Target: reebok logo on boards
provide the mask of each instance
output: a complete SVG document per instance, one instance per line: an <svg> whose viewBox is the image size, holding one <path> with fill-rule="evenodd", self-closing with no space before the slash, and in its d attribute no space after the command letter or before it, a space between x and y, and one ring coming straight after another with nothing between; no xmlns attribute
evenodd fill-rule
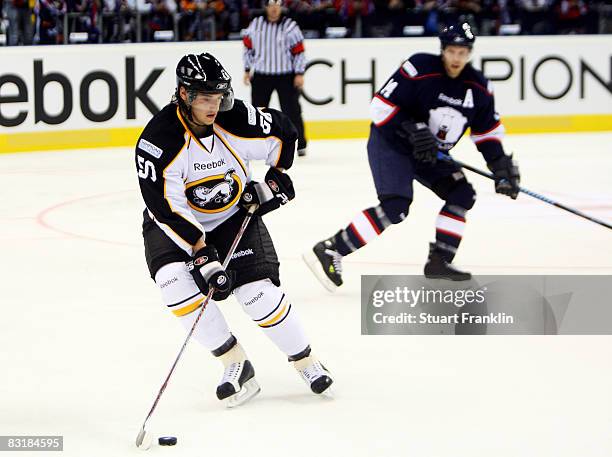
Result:
<svg viewBox="0 0 612 457"><path fill-rule="evenodd" d="M6 65L0 68L0 92L4 93L3 86L8 84L10 96L0 96L0 105L29 102L30 104L26 109L18 111L16 115L8 116L5 109L0 110L0 127L16 127L25 122L28 117L33 115L34 124L60 125L68 121L74 111L79 110L83 117L92 122L99 123L115 118L125 120L137 119L137 102L139 102L152 114L159 112L159 108L148 93L164 71L163 67L150 69L147 75L140 67L137 74L136 68L139 67L134 56L124 58L124 77L103 70L94 70L85 74L80 80L70 73L62 71L44 70L44 59L34 59L31 73L27 77L4 73ZM58 109L55 102L53 108L49 110L50 99L55 100L55 96L46 96L46 90L56 90L61 89ZM91 102L94 98L103 100L103 109ZM98 85L102 85L102 95L98 95ZM126 110L118 116L120 106ZM57 89L46 89L54 85Z"/></svg>

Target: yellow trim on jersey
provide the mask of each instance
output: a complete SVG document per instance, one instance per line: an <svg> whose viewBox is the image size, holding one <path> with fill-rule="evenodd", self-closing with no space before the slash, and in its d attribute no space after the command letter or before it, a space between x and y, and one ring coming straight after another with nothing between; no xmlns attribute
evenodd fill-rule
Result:
<svg viewBox="0 0 612 457"><path fill-rule="evenodd" d="M282 150L283 142L281 139L274 135L272 135L265 137L250 138L246 137L239 136L228 131L224 129L220 126L218 124L214 124L214 126L223 132L231 136L241 140L253 141L260 140L266 140L270 138L274 138L280 143L278 156L275 162L275 166L277 165L280 159L281 154Z"/></svg>
<svg viewBox="0 0 612 457"><path fill-rule="evenodd" d="M243 186L239 176L236 173L232 173L232 176L239 186L238 192L234 198L228 204L221 208L214 210L209 210L195 206L187 199L188 205L193 209L199 212L209 214L222 212L228 209L236 203L242 193ZM201 183L215 179L222 179L225 177L225 173L221 175L216 175L207 177L187 184L185 189L189 189L196 186Z"/></svg>
<svg viewBox="0 0 612 457"><path fill-rule="evenodd" d="M166 187L167 180L166 179L166 171L180 156L187 148L189 142L186 138L184 144L178 153L167 166L163 170L162 174L164 181L164 189L163 187L164 200L167 202L171 212L184 220L201 232L204 233L201 227L194 224L178 212L174 210L170 200L167 196ZM169 225L159 221L170 230L179 238L189 246L194 246L186 240L173 230Z"/></svg>
<svg viewBox="0 0 612 457"><path fill-rule="evenodd" d="M196 135L194 135L182 116L182 114L180 111L180 107L177 106L177 116L180 122L181 122L187 133L204 151L212 155L212 151L210 151L204 146Z"/></svg>
<svg viewBox="0 0 612 457"><path fill-rule="evenodd" d="M179 317L181 317L191 313L200 307L205 298L204 296L196 301L180 309L174 310L172 310L173 314L174 314Z"/></svg>
<svg viewBox="0 0 612 457"><path fill-rule="evenodd" d="M241 160L239 156L229 145L226 141L221 135L216 135L234 157L237 161L243 170L244 174L248 177L248 172L246 167Z"/></svg>
<svg viewBox="0 0 612 457"><path fill-rule="evenodd" d="M48 151L64 151L68 149L84 149L118 147L133 147L144 127L122 127L56 130L62 126L55 126L53 131L48 130L8 133L9 128L0 129L0 153L14 153ZM508 134L574 133L579 132L612 132L612 114L572 114L564 115L502 116L502 120ZM307 137L312 140L335 139L361 139L369 137L370 120L364 119L337 120L327 120L307 121L305 125Z"/></svg>
<svg viewBox="0 0 612 457"><path fill-rule="evenodd" d="M287 305L285 304L281 310L272 318L265 322L257 324L261 327L266 327L271 325L275 323L281 319L284 315L286 308L287 310Z"/></svg>

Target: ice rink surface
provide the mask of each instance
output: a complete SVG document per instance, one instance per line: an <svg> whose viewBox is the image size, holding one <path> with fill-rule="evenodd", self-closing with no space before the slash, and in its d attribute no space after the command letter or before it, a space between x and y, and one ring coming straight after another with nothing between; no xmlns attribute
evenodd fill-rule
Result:
<svg viewBox="0 0 612 457"><path fill-rule="evenodd" d="M297 200L266 218L279 253L283 286L301 315L316 353L335 375L335 400L323 400L311 394L285 359L230 298L220 306L254 364L263 393L239 409L226 410L213 395L222 370L220 364L192 340L148 428L154 436L176 435L179 443L173 448L151 447L150 455L272 457L401 457L612 456L612 337L599 336L360 336L360 274L420 274L441 202L418 184L409 219L345 260L345 286L335 294L326 293L300 259L301 252L346 225L357 212L376 203L363 140L311 142L308 157L297 159L291 173L297 189ZM2 313L0 323L0 435L64 435L64 456L84 457L137 455L134 438L184 338L181 326L161 305L159 294L145 267L140 229L142 206L130 148L9 155L0 155L0 272ZM478 274L612 274L612 231L522 195L516 202L494 194L491 181L468 174L480 197L469 215L464 242L455 263ZM507 137L506 146L520 162L523 186L612 222L612 133ZM456 149L455 157L483 168L484 163L470 142L463 140ZM255 176L262 177L266 168L258 164ZM18 456L47 454L19 451Z"/></svg>

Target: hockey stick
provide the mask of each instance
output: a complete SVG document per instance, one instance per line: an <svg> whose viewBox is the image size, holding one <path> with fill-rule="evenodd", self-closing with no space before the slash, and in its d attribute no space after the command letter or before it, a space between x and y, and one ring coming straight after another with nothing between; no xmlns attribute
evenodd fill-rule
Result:
<svg viewBox="0 0 612 457"><path fill-rule="evenodd" d="M160 399L167 386L170 379L176 367L178 362L182 355L208 303L215 292L215 288L211 287L191 328L167 376L164 381L152 406L136 438L136 446L140 448L145 441L146 431L146 425L155 410ZM228 265L236 248L242 237L253 215L257 208L254 204L249 209L245 218L232 244L223 263L224 270ZM147 450L150 443L145 444Z"/></svg>
<svg viewBox="0 0 612 457"><path fill-rule="evenodd" d="M567 206L542 195L519 186L519 191L532 197L551 205L569 212L573 214L610 229L612 229L612 225L609 224L601 220L584 213L576 209ZM438 154L438 159L454 164L487 178L493 180L495 179L493 174L476 168L457 160L440 152Z"/></svg>

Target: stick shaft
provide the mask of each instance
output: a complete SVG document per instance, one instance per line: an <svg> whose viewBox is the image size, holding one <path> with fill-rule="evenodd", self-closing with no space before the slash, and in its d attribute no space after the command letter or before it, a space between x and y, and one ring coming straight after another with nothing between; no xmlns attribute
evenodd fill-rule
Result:
<svg viewBox="0 0 612 457"><path fill-rule="evenodd" d="M604 221L589 215L578 210L551 199L545 196L532 191L523 187L519 187L520 192L530 196L551 205L598 224L610 229L612 229L612 225ZM494 180L494 176L492 173L484 171L450 157L450 156L443 154L439 154L438 158L445 161L454 163L462 168L466 169L489 179Z"/></svg>
<svg viewBox="0 0 612 457"><path fill-rule="evenodd" d="M211 287L191 328L170 370L163 383L151 408L143 423L141 431L144 431L147 423L155 410L160 399L165 390L172 375L190 339L193 334L198 323L207 305L215 291L215 289ZM223 263L223 268L225 269L229 263L256 209L253 205L249 210L231 246Z"/></svg>

